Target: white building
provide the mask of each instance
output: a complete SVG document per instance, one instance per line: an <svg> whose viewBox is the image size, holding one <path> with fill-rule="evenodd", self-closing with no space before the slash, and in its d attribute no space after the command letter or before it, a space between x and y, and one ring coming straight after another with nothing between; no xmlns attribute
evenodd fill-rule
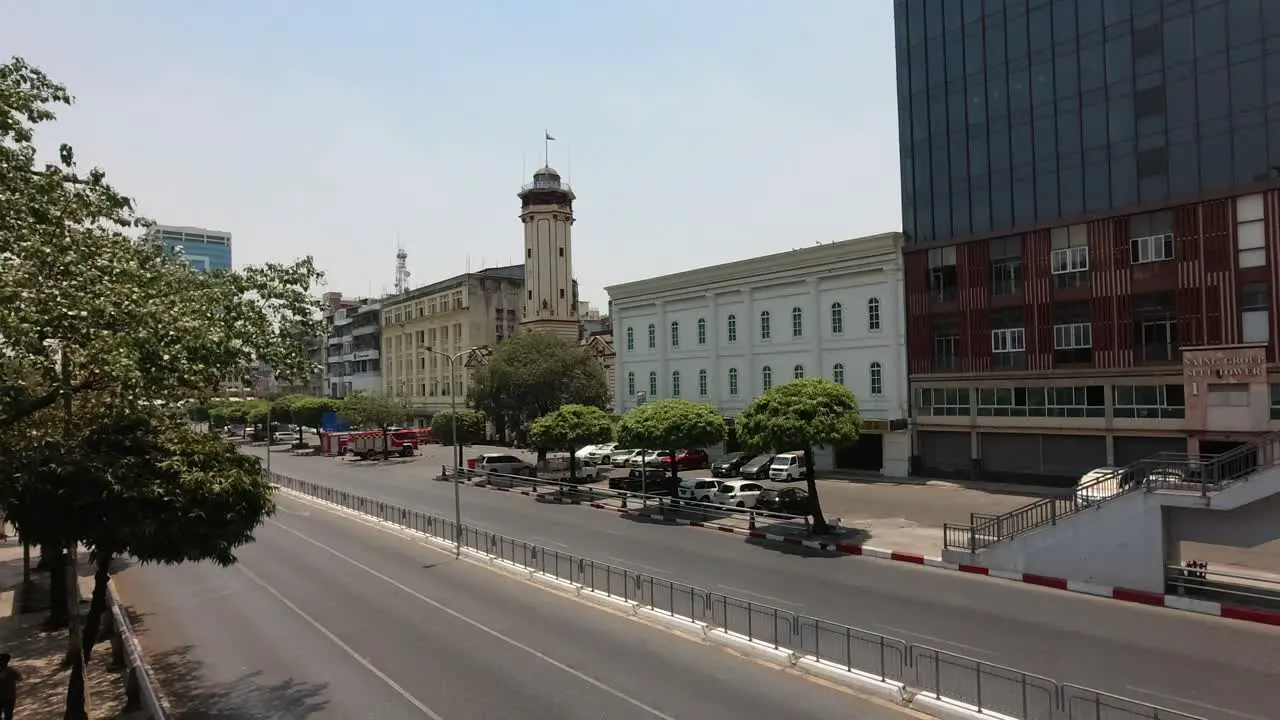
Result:
<svg viewBox="0 0 1280 720"><path fill-rule="evenodd" d="M652 400L679 397L711 403L727 418L735 418L758 393L794 378L818 375L844 384L857 396L864 419L864 437L852 448L827 448L815 454L819 466L879 471L890 476L907 476L911 445L906 427L908 409L901 233L884 233L609 287L616 356L615 406L621 411L635 407L640 392Z"/></svg>

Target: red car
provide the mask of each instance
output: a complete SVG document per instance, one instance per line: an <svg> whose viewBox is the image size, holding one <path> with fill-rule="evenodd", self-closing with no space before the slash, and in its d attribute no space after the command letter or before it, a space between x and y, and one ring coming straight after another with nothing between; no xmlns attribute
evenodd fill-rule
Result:
<svg viewBox="0 0 1280 720"><path fill-rule="evenodd" d="M676 468L680 470L699 469L709 467L709 456L704 450L698 449L686 449L677 451L675 458ZM671 463L671 456L663 456L658 458L659 467L669 467Z"/></svg>

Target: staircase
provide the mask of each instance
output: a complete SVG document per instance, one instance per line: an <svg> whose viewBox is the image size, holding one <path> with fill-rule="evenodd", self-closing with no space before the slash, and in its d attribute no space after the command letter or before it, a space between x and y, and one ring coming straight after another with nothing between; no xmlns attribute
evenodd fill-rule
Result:
<svg viewBox="0 0 1280 720"><path fill-rule="evenodd" d="M969 524L948 523L944 525L944 546L946 550L973 553L1014 537L1057 523L1062 519L1136 492L1164 492L1203 497L1207 502L1227 488L1245 483L1268 470L1280 467L1280 432L1268 434L1222 455L1192 455L1177 453L1163 453L1138 461L1076 488L1070 496L1047 498L999 515L971 513Z"/></svg>

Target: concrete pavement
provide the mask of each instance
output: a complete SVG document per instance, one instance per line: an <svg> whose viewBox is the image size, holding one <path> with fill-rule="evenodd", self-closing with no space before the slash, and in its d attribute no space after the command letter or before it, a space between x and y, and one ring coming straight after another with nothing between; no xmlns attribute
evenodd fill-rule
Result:
<svg viewBox="0 0 1280 720"><path fill-rule="evenodd" d="M240 566L225 570L201 564L168 568L132 567L116 577L124 599L138 614L139 637L169 698L183 718L521 718L559 720L778 717L815 720L844 717L890 720L918 715L752 661L534 586L308 504L281 497L279 514L242 553Z"/></svg>
<svg viewBox="0 0 1280 720"><path fill-rule="evenodd" d="M519 496L463 487L463 520L479 527L660 576L968 656L985 661L1208 717L1261 720L1273 717L1274 701L1270 688L1280 681L1280 629L1127 604L951 572L855 557L829 557L792 547L758 546L729 535L641 522L589 509L535 503ZM420 463L386 468L277 456L272 458L275 471L440 515L452 516L452 485L428 479L437 470Z"/></svg>

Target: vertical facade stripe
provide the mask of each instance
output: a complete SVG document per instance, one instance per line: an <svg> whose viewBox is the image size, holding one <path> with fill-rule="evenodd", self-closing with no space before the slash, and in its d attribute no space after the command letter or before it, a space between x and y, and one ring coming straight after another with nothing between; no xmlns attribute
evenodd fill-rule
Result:
<svg viewBox="0 0 1280 720"><path fill-rule="evenodd" d="M1268 269L1270 308L1269 316L1270 324L1269 362L1280 362L1280 191L1270 191L1264 194L1264 230Z"/></svg>

